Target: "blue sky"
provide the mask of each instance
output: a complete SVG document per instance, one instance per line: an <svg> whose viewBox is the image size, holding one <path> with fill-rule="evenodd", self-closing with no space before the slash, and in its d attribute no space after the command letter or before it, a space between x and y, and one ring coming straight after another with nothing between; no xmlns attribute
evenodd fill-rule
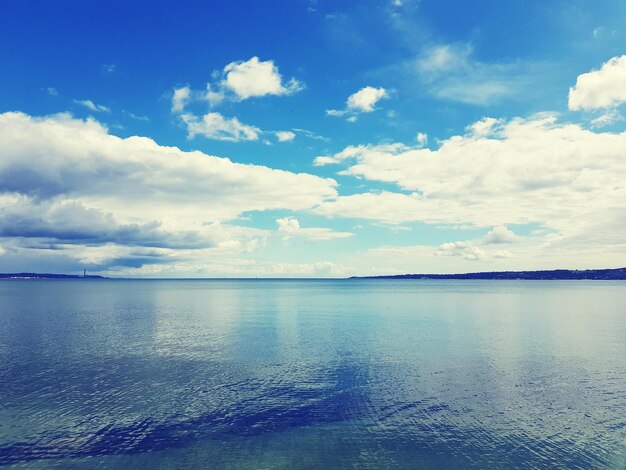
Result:
<svg viewBox="0 0 626 470"><path fill-rule="evenodd" d="M0 271L96 272L116 276L212 277L314 277L424 272L462 272L482 270L615 267L626 265L625 223L626 139L624 113L626 91L626 1L384 1L334 2L304 0L279 2L42 2L4 1L0 8Z"/></svg>

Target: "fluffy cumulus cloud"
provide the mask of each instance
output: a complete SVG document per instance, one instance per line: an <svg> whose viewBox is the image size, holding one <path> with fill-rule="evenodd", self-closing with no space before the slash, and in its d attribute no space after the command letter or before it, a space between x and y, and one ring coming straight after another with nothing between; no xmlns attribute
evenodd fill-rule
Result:
<svg viewBox="0 0 626 470"><path fill-rule="evenodd" d="M388 91L381 87L378 88L370 86L366 86L351 95L347 99L345 109L341 110L330 109L326 111L327 115L332 116L341 116L348 115L348 120L354 122L358 113L369 113L375 111L375 105L381 100L388 97L389 95Z"/></svg>
<svg viewBox="0 0 626 470"><path fill-rule="evenodd" d="M218 112L211 112L206 114L201 118L189 113L185 113L181 115L182 121L186 124L189 138L193 138L199 134L209 139L234 142L241 141L251 141L258 140L261 131L259 128L241 123L236 117L230 118L226 118Z"/></svg>
<svg viewBox="0 0 626 470"><path fill-rule="evenodd" d="M188 105L193 102L205 102L211 107L217 106L224 100L225 96L224 91L220 89L215 90L210 83L207 85L205 90L192 90L190 86L186 85L178 88L174 88L171 98L171 112L176 114L179 113L183 113Z"/></svg>
<svg viewBox="0 0 626 470"><path fill-rule="evenodd" d="M626 101L626 54L618 57L614 57L604 64L599 70L595 70L578 76L574 87L570 88L568 103L569 109L574 110L589 110L609 108L620 105Z"/></svg>
<svg viewBox="0 0 626 470"><path fill-rule="evenodd" d="M65 114L38 118L19 113L0 114L0 243L4 248L3 265L10 269L12 260L45 262L55 260L55 266L65 266L61 262L86 264L137 268L146 264L199 262L205 257L249 252L261 246L269 233L262 230L234 225L229 222L246 212L274 209L302 210L309 209L336 195L335 182L330 179L278 170L262 166L237 164L227 159L196 152L184 152L174 147L164 147L145 137L121 138L111 135L105 127L92 119L80 120Z"/></svg>
<svg viewBox="0 0 626 470"><path fill-rule="evenodd" d="M347 109L359 112L372 112L375 106L379 101L387 96L387 92L383 87L378 88L367 86L350 96L347 100Z"/></svg>
<svg viewBox="0 0 626 470"><path fill-rule="evenodd" d="M287 142L291 141L295 139L296 135L294 132L288 131L279 131L275 132L275 134L279 142Z"/></svg>
<svg viewBox="0 0 626 470"><path fill-rule="evenodd" d="M513 231L509 229L505 226L497 226L487 233L485 239L487 243L493 243L497 244L504 243L512 243L516 242L519 238Z"/></svg>
<svg viewBox="0 0 626 470"><path fill-rule="evenodd" d="M189 86L185 86L178 88L174 89L171 101L171 111L174 113L178 113L183 111L185 107L190 101L192 92Z"/></svg>
<svg viewBox="0 0 626 470"><path fill-rule="evenodd" d="M498 119L490 117L487 117L475 122L467 127L466 130L471 134L476 137L480 137L487 136L492 133L496 126L502 123L502 121Z"/></svg>
<svg viewBox="0 0 626 470"><path fill-rule="evenodd" d="M272 60L262 61L257 57L253 57L246 61L241 61L233 62L224 67L224 78L221 83L224 88L233 92L239 100L243 100L254 97L260 97L268 95L287 95L295 93L303 89L304 85L294 78L284 81L276 66Z"/></svg>
<svg viewBox="0 0 626 470"><path fill-rule="evenodd" d="M286 240L293 236L306 238L319 241L350 237L354 234L348 232L333 231L327 228L319 228L315 227L309 228L302 228L297 218L293 217L278 218L276 221L278 228L277 233Z"/></svg>
<svg viewBox="0 0 626 470"><path fill-rule="evenodd" d="M255 56L246 61L237 61L227 64L222 71L213 72L214 82L208 82L204 90L194 90L188 85L173 89L171 110L175 113L182 113L190 102L205 102L212 106L217 106L225 100L240 101L252 98L273 95L277 96L294 94L304 89L304 84L293 77L285 81L280 73L278 68L272 60L263 61Z"/></svg>
<svg viewBox="0 0 626 470"><path fill-rule="evenodd" d="M622 234L626 216L626 158L626 132L596 132L575 124L559 123L554 115L543 114L524 119L498 120L486 118L468 127L466 134L454 136L441 142L439 148L434 150L397 144L350 146L338 153L317 157L315 165L338 164L344 166L340 173L371 181L395 184L402 192L381 191L347 195L321 204L316 210L319 214L373 219L393 224L414 221L436 224L467 225L477 227L496 227L488 237L491 242L512 241L514 237L502 226L514 224L532 224L547 229L551 246L569 247L571 256L592 245L597 252L626 253Z"/></svg>
<svg viewBox="0 0 626 470"><path fill-rule="evenodd" d="M426 133L418 132L416 138L418 145L423 146L427 145L428 143L428 136Z"/></svg>
<svg viewBox="0 0 626 470"><path fill-rule="evenodd" d="M198 115L188 111L188 107L191 103L200 102L208 104L210 108L214 108L226 100L237 101L270 95L289 95L304 89L304 84L293 78L285 81L272 60L263 61L255 56L248 60L229 63L223 70L214 72L215 83L208 82L204 90L193 90L188 84L174 89L171 96L171 112L178 116L187 129L189 138L201 135L209 139L235 142L240 141L258 140L259 134L263 132L257 127L241 123L237 117L225 117L220 113L212 112L202 115ZM279 142L286 142L295 139L295 134L289 131L274 132Z"/></svg>

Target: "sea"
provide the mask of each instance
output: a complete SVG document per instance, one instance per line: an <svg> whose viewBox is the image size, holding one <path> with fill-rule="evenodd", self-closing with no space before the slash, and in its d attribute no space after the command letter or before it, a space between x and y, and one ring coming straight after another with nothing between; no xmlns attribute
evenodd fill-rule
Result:
<svg viewBox="0 0 626 470"><path fill-rule="evenodd" d="M337 280L103 280L71 279L67 280L0 280L0 466L19 469L143 468L290 469L626 469L626 281L404 280L357 279Z"/></svg>

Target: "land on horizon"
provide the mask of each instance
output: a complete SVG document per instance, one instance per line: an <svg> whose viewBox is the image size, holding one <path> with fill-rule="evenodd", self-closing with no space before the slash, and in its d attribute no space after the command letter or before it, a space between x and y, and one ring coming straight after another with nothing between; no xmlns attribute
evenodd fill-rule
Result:
<svg viewBox="0 0 626 470"><path fill-rule="evenodd" d="M566 269L527 271L511 271L489 272L482 272L451 274L411 274L353 277L351 278L370 279L474 279L497 280L512 280L516 279L523 280L626 280L626 268L615 268L613 269L564 270Z"/></svg>
<svg viewBox="0 0 626 470"><path fill-rule="evenodd" d="M502 271L444 274L411 274L364 276L352 276L346 279L471 279L494 280L626 280L626 267L622 268L577 270L567 270L563 269L526 271ZM112 279L106 276L96 275L83 275L47 273L20 272L22 273L0 273L0 279ZM269 278L240 278L244 279L271 279Z"/></svg>
<svg viewBox="0 0 626 470"><path fill-rule="evenodd" d="M0 279L106 279L108 278L103 276L97 275L77 275L69 274L47 273L20 272L22 273L0 273Z"/></svg>

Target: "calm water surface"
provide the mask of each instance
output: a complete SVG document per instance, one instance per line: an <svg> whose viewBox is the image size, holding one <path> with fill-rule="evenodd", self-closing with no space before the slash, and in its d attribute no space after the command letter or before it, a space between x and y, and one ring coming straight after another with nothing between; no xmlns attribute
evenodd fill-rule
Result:
<svg viewBox="0 0 626 470"><path fill-rule="evenodd" d="M0 464L23 468L430 468L592 468L626 469L626 282L443 281L381 280L325 281L0 281Z"/></svg>

